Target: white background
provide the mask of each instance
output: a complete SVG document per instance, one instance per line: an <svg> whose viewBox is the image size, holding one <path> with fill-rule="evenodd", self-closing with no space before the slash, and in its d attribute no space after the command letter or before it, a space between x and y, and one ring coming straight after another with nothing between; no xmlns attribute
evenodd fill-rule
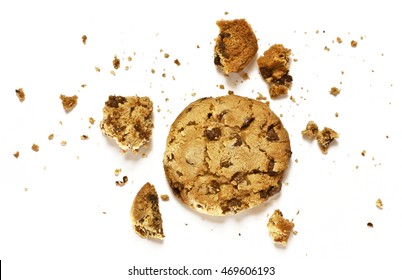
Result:
<svg viewBox="0 0 402 280"><path fill-rule="evenodd" d="M368 279L392 274L396 278L401 274L398 264L402 248L401 230L402 194L400 179L401 135L400 31L401 19L396 1L230 1L28 1L2 1L0 5L0 79L1 108L0 113L0 256L4 279L142 279L127 274L130 267L181 268L213 268L214 275L202 279L287 279L291 277L336 279L353 276ZM272 110L278 114L289 132L293 154L281 194L260 207L230 217L211 217L198 214L184 206L172 195L164 176L162 158L169 126L186 105L200 97L225 95L229 89L239 95L256 98L259 92L269 99ZM252 26L259 41L258 57L272 44L281 43L292 50L294 60L290 70L295 82L287 97L270 101L266 83L260 78L255 58L246 69L250 79L244 81L237 73L226 77L213 65L214 38L219 34L215 21L221 19L245 18ZM152 143L139 154L121 154L116 144L101 134L99 127L104 103L110 94L150 96L154 103L154 128ZM136 193L147 180L155 185L159 194L170 194L170 202L160 202L166 237L162 242L140 239L132 229L128 210ZM292 235L286 248L272 244L266 226L268 216L276 209L281 209L285 217L294 220L297 235ZM320 127L329 126L341 135L324 156L315 143L302 138L301 132L309 120L315 120ZM224 266L275 266L275 276L225 276L218 273ZM71 113L64 113L59 94L78 95L78 105ZM20 103L14 90L21 87L25 90L26 100ZM114 55L121 59L121 68L112 76ZM123 188L114 184L125 175L130 179ZM336 98L328 93L332 86L340 88L341 92ZM375 202L380 197L384 204L384 210L376 208ZM34 142L41 148L37 153L30 149ZM356 49L350 46L351 39L358 42ZM120 176L113 175L116 168L122 168ZM85 34L88 38L85 46L80 39ZM89 135L88 141L79 139L82 134ZM97 123L90 125L88 117L93 117ZM21 152L18 160L12 155L17 151ZM47 137L52 133L56 136L50 142ZM335 41L338 36L344 41L340 44ZM366 227L372 221L374 228ZM173 63L179 58L180 66Z"/></svg>

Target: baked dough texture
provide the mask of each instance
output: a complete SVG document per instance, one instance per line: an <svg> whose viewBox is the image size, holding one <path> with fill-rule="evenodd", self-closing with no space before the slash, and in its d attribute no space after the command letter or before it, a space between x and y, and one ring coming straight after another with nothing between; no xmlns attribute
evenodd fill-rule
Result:
<svg viewBox="0 0 402 280"><path fill-rule="evenodd" d="M153 185L148 182L139 190L133 202L131 209L131 218L134 230L141 237L145 238L149 238L164 239L164 234L162 224L162 217L159 208L159 202L158 195Z"/></svg>
<svg viewBox="0 0 402 280"><path fill-rule="evenodd" d="M219 215L234 214L240 211L257 206L281 190L281 182L284 172L288 166L291 155L291 148L288 134L281 121L270 109L268 104L251 99L234 95L228 95L215 98L202 98L190 104L181 112L172 125L167 139L167 143L163 161L166 177L175 195L185 204L199 212L211 215Z"/></svg>
<svg viewBox="0 0 402 280"><path fill-rule="evenodd" d="M100 124L101 131L106 135L116 140L120 148L125 151L130 150L135 153L139 148L149 142L152 135L153 121L152 116L153 108L153 104L149 97L127 96L127 97L111 95L105 103L103 110L103 119Z"/></svg>
<svg viewBox="0 0 402 280"><path fill-rule="evenodd" d="M224 71L225 74L233 73L237 73L243 70L249 63L258 51L258 44L257 39L251 27L245 19L236 19L234 20L221 20L216 23L220 29L220 32L218 36L215 40L216 44L214 50L214 64Z"/></svg>

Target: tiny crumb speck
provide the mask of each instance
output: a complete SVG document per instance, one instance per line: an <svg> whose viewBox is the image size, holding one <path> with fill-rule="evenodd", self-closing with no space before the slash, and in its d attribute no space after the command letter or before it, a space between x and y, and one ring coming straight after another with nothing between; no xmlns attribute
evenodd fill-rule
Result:
<svg viewBox="0 0 402 280"><path fill-rule="evenodd" d="M115 55L112 63L113 63L114 70L115 68L116 70L120 68L120 59L116 56L118 55Z"/></svg>
<svg viewBox="0 0 402 280"><path fill-rule="evenodd" d="M383 209L383 203L381 199L379 197L376 201L376 207L380 209Z"/></svg>
<svg viewBox="0 0 402 280"><path fill-rule="evenodd" d="M31 148L34 152L38 152L39 150L39 145L35 144L33 144Z"/></svg>
<svg viewBox="0 0 402 280"><path fill-rule="evenodd" d="M174 62L177 66L180 66L181 64L179 60L177 59L175 59Z"/></svg>
<svg viewBox="0 0 402 280"><path fill-rule="evenodd" d="M166 194L161 194L163 195L160 195L161 200L165 202L168 201L169 201L170 197Z"/></svg>
<svg viewBox="0 0 402 280"><path fill-rule="evenodd" d="M374 226L372 222L368 222L367 225L367 227L373 228Z"/></svg>
<svg viewBox="0 0 402 280"><path fill-rule="evenodd" d="M17 151L12 155L16 158L18 158L20 154L19 151Z"/></svg>
<svg viewBox="0 0 402 280"><path fill-rule="evenodd" d="M80 138L82 140L88 140L89 138L89 136L87 135L81 135Z"/></svg>
<svg viewBox="0 0 402 280"><path fill-rule="evenodd" d="M350 44L351 44L351 47L356 48L358 44L357 41L353 40L352 40Z"/></svg>
<svg viewBox="0 0 402 280"><path fill-rule="evenodd" d="M362 156L365 156L366 154L366 150L363 150L361 153Z"/></svg>
<svg viewBox="0 0 402 280"><path fill-rule="evenodd" d="M23 88L20 88L15 90L17 97L21 103L22 102L25 101L25 94Z"/></svg>
<svg viewBox="0 0 402 280"><path fill-rule="evenodd" d="M339 37L336 38L336 39L339 44L342 43L342 39Z"/></svg>
<svg viewBox="0 0 402 280"><path fill-rule="evenodd" d="M336 87L332 87L330 90L330 94L331 94L335 96L337 96L340 92L341 90Z"/></svg>
<svg viewBox="0 0 402 280"><path fill-rule="evenodd" d="M86 45L87 39L87 35L82 35L81 40L82 38L82 42L85 46Z"/></svg>

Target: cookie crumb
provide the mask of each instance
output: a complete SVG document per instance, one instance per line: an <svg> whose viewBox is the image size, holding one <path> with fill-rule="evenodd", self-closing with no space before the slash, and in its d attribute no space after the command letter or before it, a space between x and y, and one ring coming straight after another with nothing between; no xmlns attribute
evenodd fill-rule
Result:
<svg viewBox="0 0 402 280"><path fill-rule="evenodd" d="M26 101L25 100L25 94L23 88L18 88L20 89L16 89L15 91L18 98L20 102Z"/></svg>
<svg viewBox="0 0 402 280"><path fill-rule="evenodd" d="M336 139L339 138L339 134L330 128L326 127L325 126L323 130L318 132L317 135L316 140L317 138L317 142L323 154L327 154L328 149L330 144Z"/></svg>
<svg viewBox="0 0 402 280"><path fill-rule="evenodd" d="M269 219L267 226L270 233L271 238L275 244L276 243L281 244L281 245L286 246L291 233L294 227L294 223L284 218L282 212L278 209L276 209Z"/></svg>
<svg viewBox="0 0 402 280"><path fill-rule="evenodd" d="M195 91L194 93L193 91L191 94L192 97L195 97L196 95Z"/></svg>
<svg viewBox="0 0 402 280"><path fill-rule="evenodd" d="M85 84L81 84L81 87L84 88L88 85Z"/></svg>
<svg viewBox="0 0 402 280"><path fill-rule="evenodd" d="M54 139L54 135L52 132L50 135L49 133L48 140L53 140Z"/></svg>
<svg viewBox="0 0 402 280"><path fill-rule="evenodd" d="M95 119L91 117L88 118L90 119L88 119L90 124L93 125L95 123Z"/></svg>
<svg viewBox="0 0 402 280"><path fill-rule="evenodd" d="M376 200L376 207L380 209L383 209L383 204L381 199L380 198Z"/></svg>
<svg viewBox="0 0 402 280"><path fill-rule="evenodd" d="M67 141L64 140L60 142L61 146L66 146L67 145Z"/></svg>
<svg viewBox="0 0 402 280"><path fill-rule="evenodd" d="M116 70L120 68L120 59L116 56L118 55L115 55L113 61L113 66L115 70L116 68Z"/></svg>
<svg viewBox="0 0 402 280"><path fill-rule="evenodd" d="M262 100L267 100L267 97L263 96L260 92L257 92L258 95L256 99L257 100L261 101Z"/></svg>
<svg viewBox="0 0 402 280"><path fill-rule="evenodd" d="M78 97L77 95L71 96L66 96L62 94L61 94L59 98L62 100L62 105L65 111L68 112L74 109L78 102Z"/></svg>
<svg viewBox="0 0 402 280"><path fill-rule="evenodd" d="M224 89L225 89L224 85L222 83L221 85L220 83L219 88L223 90Z"/></svg>
<svg viewBox="0 0 402 280"><path fill-rule="evenodd" d="M244 73L242 76L242 79L245 80L249 80L250 79L248 73Z"/></svg>
<svg viewBox="0 0 402 280"><path fill-rule="evenodd" d="M169 58L170 55L167 53L165 53L164 56L164 58Z"/></svg>
<svg viewBox="0 0 402 280"><path fill-rule="evenodd" d="M87 39L87 35L82 35L81 40L82 38L82 42L85 46L86 45Z"/></svg>
<svg viewBox="0 0 402 280"><path fill-rule="evenodd" d="M342 43L342 39L339 37L337 37L336 40L339 44Z"/></svg>
<svg viewBox="0 0 402 280"><path fill-rule="evenodd" d="M167 202L165 201L169 201L170 198L167 194L164 194L160 195L161 200Z"/></svg>
<svg viewBox="0 0 402 280"><path fill-rule="evenodd" d="M333 95L336 96L340 93L340 89L339 89L336 87L332 87L329 92L331 92L329 93Z"/></svg>
<svg viewBox="0 0 402 280"><path fill-rule="evenodd" d="M372 222L368 222L367 225L367 227L373 228L374 226Z"/></svg>
<svg viewBox="0 0 402 280"><path fill-rule="evenodd" d="M81 135L80 138L82 140L88 140L89 138L89 136L87 135Z"/></svg>
<svg viewBox="0 0 402 280"><path fill-rule="evenodd" d="M96 72L100 72L101 71L100 67L96 66L95 69Z"/></svg>
<svg viewBox="0 0 402 280"><path fill-rule="evenodd" d="M366 154L366 150L363 150L361 153L362 156L365 156Z"/></svg>
<svg viewBox="0 0 402 280"><path fill-rule="evenodd" d="M339 117L339 113L337 112L335 112L335 117Z"/></svg>
<svg viewBox="0 0 402 280"><path fill-rule="evenodd" d="M325 51L330 51L330 48L326 46L324 48Z"/></svg>
<svg viewBox="0 0 402 280"><path fill-rule="evenodd" d="M301 134L311 140L313 140L317 138L317 135L319 131L317 124L313 121L309 121L306 126L305 130L302 131Z"/></svg>
<svg viewBox="0 0 402 280"><path fill-rule="evenodd" d="M35 144L33 144L31 148L34 152L38 152L39 150L39 145Z"/></svg>
<svg viewBox="0 0 402 280"><path fill-rule="evenodd" d="M181 64L179 60L177 59L175 59L174 62L177 66L180 66Z"/></svg>
<svg viewBox="0 0 402 280"><path fill-rule="evenodd" d="M230 90L228 90L228 95L234 95L234 91Z"/></svg>
<svg viewBox="0 0 402 280"><path fill-rule="evenodd" d="M19 151L17 151L12 155L16 158L18 158L20 154Z"/></svg>
<svg viewBox="0 0 402 280"><path fill-rule="evenodd" d="M122 187L128 182L128 178L127 176L123 176L122 180L121 181L117 181L115 182L116 186Z"/></svg>
<svg viewBox="0 0 402 280"><path fill-rule="evenodd" d="M356 48L358 44L357 41L353 40L352 40L350 44L351 44L351 47Z"/></svg>

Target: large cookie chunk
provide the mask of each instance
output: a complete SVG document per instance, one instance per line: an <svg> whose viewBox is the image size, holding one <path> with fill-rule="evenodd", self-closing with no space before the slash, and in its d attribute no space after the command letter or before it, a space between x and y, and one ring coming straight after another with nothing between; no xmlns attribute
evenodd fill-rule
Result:
<svg viewBox="0 0 402 280"><path fill-rule="evenodd" d="M128 150L135 152L142 146L150 141L152 134L153 122L152 118L153 104L151 100L147 97L129 96L115 96L113 95L108 98L103 109L103 119L100 124L101 131L106 135L116 140L117 143L121 149L125 151Z"/></svg>
<svg viewBox="0 0 402 280"><path fill-rule="evenodd" d="M256 37L251 27L245 19L237 19L233 20L221 20L216 22L221 31L215 40L216 44L214 50L214 64L223 70L225 74L233 73L237 73L243 70L255 55L258 50L258 45Z"/></svg>
<svg viewBox="0 0 402 280"><path fill-rule="evenodd" d="M229 95L215 98L202 98L188 105L176 119L170 129L163 161L166 177L175 195L187 205L199 212L212 215L225 215L230 213L234 214L242 210L254 207L264 202L271 196L280 191L283 174L288 166L291 153L289 137L279 118L272 112L267 104L251 99L234 95Z"/></svg>

